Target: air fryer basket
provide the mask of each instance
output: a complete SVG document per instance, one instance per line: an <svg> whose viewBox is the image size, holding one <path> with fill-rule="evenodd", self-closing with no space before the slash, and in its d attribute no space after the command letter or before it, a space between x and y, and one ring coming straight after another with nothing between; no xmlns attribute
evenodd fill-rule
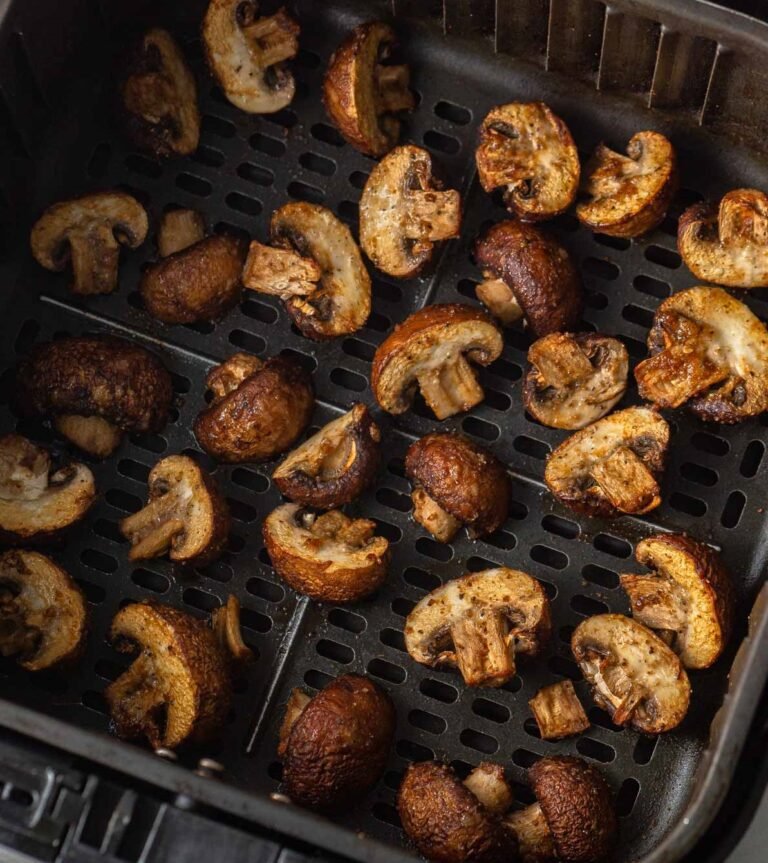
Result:
<svg viewBox="0 0 768 863"><path fill-rule="evenodd" d="M181 37L197 75L204 118L201 146L193 157L159 164L134 151L113 127L113 59L138 15L119 4L62 0L9 5L0 21L0 214L7 224L0 247L3 322L2 401L7 406L14 363L32 344L65 333L114 331L156 350L173 372L177 396L174 420L161 435L132 435L112 458L92 466L102 495L86 522L55 556L82 584L90 602L92 627L86 654L71 675L28 675L2 667L0 723L246 818L359 860L405 860L393 799L403 769L411 760L442 756L463 770L485 758L506 765L520 802L530 802L524 771L539 755L577 753L599 764L617 791L623 834L619 860L658 863L679 859L712 817L726 788L768 671L768 606L756 603L751 630L727 679L760 586L766 553L764 419L729 428L706 426L681 413L673 415L674 441L662 507L647 518L609 522L575 517L552 501L542 483L544 458L565 435L533 423L521 409L520 384L529 338L521 329L508 333L503 358L479 375L487 397L476 410L445 423L488 446L511 467L515 502L505 527L485 541L438 545L413 524L402 458L410 440L439 426L422 405L397 420L384 416L384 463L375 488L351 509L376 519L394 550L390 578L375 597L347 608L324 607L297 597L273 574L261 542L260 521L280 500L270 481L271 466L215 466L197 450L190 428L203 403L206 371L235 350L293 354L315 374L318 427L360 399L374 407L368 383L372 352L392 326L426 303L472 301L479 274L470 259L471 242L483 226L506 213L479 189L472 170L476 126L491 105L514 99L542 99L566 119L583 154L601 140L620 148L635 131L651 127L669 133L679 150L684 182L673 214L651 236L633 242L592 235L567 214L551 225L581 267L588 292L585 327L622 336L634 361L644 356L644 338L657 303L672 292L695 284L675 251L675 217L688 202L740 186L768 187L768 166L759 156L763 106L748 105L747 71L768 51L767 28L699 2L623 2L608 9L592 0L495 0L457 0L384 3L300 0L295 7L302 25L295 103L274 116L247 116L226 102L205 71L196 34L204 4L149 4L145 22L163 23ZM374 272L374 309L365 330L333 343L311 343L294 330L279 303L254 293L218 324L165 328L142 312L136 289L142 265L154 255L153 241L123 257L117 293L81 301L66 290L67 277L46 273L31 262L25 235L37 211L52 201L93 189L121 186L146 204L155 225L165 206L180 205L203 210L209 224L264 239L271 211L292 198L323 203L356 228L357 200L373 161L349 148L327 122L320 100L321 74L331 52L352 25L392 13L420 100L403 136L430 149L467 204L461 240L447 245L433 274L398 284ZM717 546L736 575L739 625L732 646L714 669L693 674L694 699L682 728L658 739L614 728L604 713L591 707L592 728L579 737L557 743L540 741L526 704L540 686L570 677L586 705L592 702L569 654L569 633L584 615L628 610L616 574L633 568L633 543L656 530L686 531ZM105 640L109 623L122 602L153 597L203 616L232 593L241 600L246 638L258 655L220 743L169 764L148 751L108 738L102 690L126 664ZM265 797L280 788L275 739L283 705L292 686L314 690L345 670L370 674L391 693L399 713L396 745L382 783L338 826ZM403 652L403 619L422 595L447 579L492 565L520 567L542 580L553 602L554 639L546 658L523 666L515 680L498 690L468 690L454 674L419 667ZM194 574L175 571L165 560L130 566L116 522L145 498L147 472L159 457L187 450L213 470L227 492L236 522L225 558ZM44 424L18 423L4 406L0 431L18 428L35 439L62 445ZM195 775L190 768L205 754L226 768L221 781ZM745 299L762 318L768 314L768 292L754 291Z"/></svg>

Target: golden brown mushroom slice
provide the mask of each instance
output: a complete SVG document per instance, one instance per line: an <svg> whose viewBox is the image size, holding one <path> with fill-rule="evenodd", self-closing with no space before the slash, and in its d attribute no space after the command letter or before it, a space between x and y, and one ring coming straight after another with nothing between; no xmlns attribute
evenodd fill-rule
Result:
<svg viewBox="0 0 768 863"><path fill-rule="evenodd" d="M634 618L660 635L678 655L686 668L700 669L710 667L721 655L731 631L733 612L733 588L731 578L714 549L683 535L675 534L661 534L644 539L637 545L635 555L638 562L652 570L650 574L621 574L621 584L629 598Z"/></svg>
<svg viewBox="0 0 768 863"><path fill-rule="evenodd" d="M640 395L662 408L675 408L684 405L702 421L733 424L768 410L768 329L746 305L718 287L695 287L675 294L662 302L657 309L648 338L649 358L636 366L635 373Z"/></svg>
<svg viewBox="0 0 768 863"><path fill-rule="evenodd" d="M524 380L523 402L527 411L539 422L548 427L571 430L581 429L602 418L620 401L626 391L629 366L628 351L619 339L600 334L588 333L553 333L535 341L528 350L529 367Z"/></svg>
<svg viewBox="0 0 768 863"><path fill-rule="evenodd" d="M210 0L202 26L203 46L211 72L229 101L243 111L255 114L267 114L279 111L291 102L295 93L295 80L284 64L298 53L299 24L282 7L274 15L258 17L258 3L253 0Z"/></svg>
<svg viewBox="0 0 768 863"><path fill-rule="evenodd" d="M165 212L162 216L158 231L158 251L161 258L165 258L196 244L205 237L205 223L202 214L192 209L182 208L177 208Z"/></svg>
<svg viewBox="0 0 768 863"><path fill-rule="evenodd" d="M200 133L200 117L197 101L197 90L194 76L186 62L182 50L170 33L160 28L152 28L144 34L129 60L127 74L121 86L121 96L129 134L136 145L158 157L187 156L197 149Z"/></svg>
<svg viewBox="0 0 768 863"><path fill-rule="evenodd" d="M665 466L670 434L668 423L654 410L643 407L632 407L612 414L575 433L558 446L549 457L545 471L545 481L553 495L562 503L577 512L603 518L614 518L623 513L637 515L644 514L659 506L661 499L660 481Z"/></svg>
<svg viewBox="0 0 768 863"><path fill-rule="evenodd" d="M755 189L737 189L727 193L718 204L697 203L685 210L678 221L678 249L687 267L699 280L737 288L755 288L768 286L768 195Z"/></svg>
<svg viewBox="0 0 768 863"><path fill-rule="evenodd" d="M457 190L445 190L433 173L432 157L427 150L411 145L404 145L393 150L374 167L365 183L360 202L360 241L362 249L378 269L396 278L410 278L419 274L431 261L439 243L459 236L461 217L461 198Z"/></svg>
<svg viewBox="0 0 768 863"><path fill-rule="evenodd" d="M56 203L48 207L32 228L30 242L32 254L41 266L52 271L62 271L70 264L74 275L71 287L73 293L82 295L105 294L113 292L117 286L120 245L134 250L144 242L148 229L148 216L142 205L131 195L118 191L106 191Z"/></svg>
<svg viewBox="0 0 768 863"><path fill-rule="evenodd" d="M46 556L32 551L13 550L0 553L0 655L13 658L27 671L41 671L76 660L85 645L87 625L87 613L86 602L81 590L69 575Z"/></svg>
<svg viewBox="0 0 768 863"><path fill-rule="evenodd" d="M564 680L540 689L528 703L538 727L542 740L559 740L582 732L590 728L590 722L583 708L571 680Z"/></svg>
<svg viewBox="0 0 768 863"><path fill-rule="evenodd" d="M462 576L432 591L417 604L408 616L404 632L406 650L415 661L431 667L448 666L458 668L467 686L501 686L515 676L517 655L532 657L538 655L550 637L551 623L549 601L540 583L525 572L506 568L496 568Z"/></svg>
<svg viewBox="0 0 768 863"><path fill-rule="evenodd" d="M653 632L635 620L618 614L603 614L590 617L579 624L572 636L572 652L586 680L590 683L595 703L609 713L615 725L628 725L642 733L655 734L672 730L684 719L689 706L691 688L687 674L677 655Z"/></svg>
<svg viewBox="0 0 768 863"><path fill-rule="evenodd" d="M632 238L648 233L663 220L679 185L676 154L671 142L663 135L654 131L645 131L634 134L626 148L627 156L613 151L604 144L599 145L585 168L586 177L582 182L582 190L589 198L577 206L576 215L581 222L593 231L615 237Z"/></svg>
<svg viewBox="0 0 768 863"><path fill-rule="evenodd" d="M386 412L400 414L408 410L418 389L437 418L441 420L471 408L483 401L484 395L471 366L471 362L486 366L501 356L503 340L500 330L487 315L478 308L460 304L438 304L423 308L398 325L377 349L373 360L371 386L378 403Z"/></svg>
<svg viewBox="0 0 768 863"><path fill-rule="evenodd" d="M492 109L482 122L476 157L479 181L486 193L502 187L506 208L523 221L537 221L551 218L565 211L574 201L578 190L580 174L578 153L572 137L565 123L543 102L509 103Z"/></svg>
<svg viewBox="0 0 768 863"><path fill-rule="evenodd" d="M234 670L240 670L254 660L254 654L243 640L240 621L240 613L241 609L239 601L234 595L230 595L226 603L213 611L211 617L211 627L221 649L228 658Z"/></svg>
<svg viewBox="0 0 768 863"><path fill-rule="evenodd" d="M381 157L397 144L400 134L399 112L414 110L415 98L409 87L409 66L387 63L395 43L395 33L389 25L381 22L370 22L356 27L332 55L323 83L323 101L328 115L341 134L353 147L370 156Z"/></svg>

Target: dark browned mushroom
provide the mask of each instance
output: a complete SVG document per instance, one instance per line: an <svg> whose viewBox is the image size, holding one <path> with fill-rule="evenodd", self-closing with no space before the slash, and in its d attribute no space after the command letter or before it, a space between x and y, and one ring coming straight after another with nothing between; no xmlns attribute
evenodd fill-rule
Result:
<svg viewBox="0 0 768 863"><path fill-rule="evenodd" d="M591 725L571 681L567 679L544 687L528 702L542 738L546 740L557 740L583 732Z"/></svg>

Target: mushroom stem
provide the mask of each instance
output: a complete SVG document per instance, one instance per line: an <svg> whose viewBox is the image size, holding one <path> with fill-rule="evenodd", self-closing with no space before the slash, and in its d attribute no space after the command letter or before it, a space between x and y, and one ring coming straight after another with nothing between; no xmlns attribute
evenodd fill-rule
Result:
<svg viewBox="0 0 768 863"><path fill-rule="evenodd" d="M253 654L243 640L240 623L240 605L238 600L234 595L230 595L225 605L214 610L212 614L211 623L214 633L219 644L237 669L253 659Z"/></svg>
<svg viewBox="0 0 768 863"><path fill-rule="evenodd" d="M269 16L265 16L245 25L241 28L249 43L256 60L261 67L267 67L289 59L296 55L298 48L299 25L281 8L276 14Z"/></svg>
<svg viewBox="0 0 768 863"><path fill-rule="evenodd" d="M440 191L416 189L407 191L405 197L407 204L405 211L404 236L412 240L433 242L458 237L461 217L460 194L457 190Z"/></svg>
<svg viewBox="0 0 768 863"><path fill-rule="evenodd" d="M468 410L481 402L485 396L476 379L470 363L460 354L439 367L427 369L417 376L418 383L425 400L439 421L459 412Z"/></svg>
<svg viewBox="0 0 768 863"><path fill-rule="evenodd" d="M151 500L141 510L122 520L120 527L123 534L128 538L132 545L129 555L130 560L145 559L158 556L164 553L170 548L175 537L185 531L185 523L175 515L183 506L179 487Z"/></svg>
<svg viewBox="0 0 768 863"><path fill-rule="evenodd" d="M699 346L712 343L702 334L693 345L687 342L670 345L662 351L638 364L635 373L642 395L661 407L677 408L696 395L728 378L730 373L727 366L721 366L707 357Z"/></svg>
<svg viewBox="0 0 768 863"><path fill-rule="evenodd" d="M627 446L618 447L606 460L593 464L591 471L591 475L616 509L625 512L641 513L658 504L660 492L659 484L640 458Z"/></svg>
<svg viewBox="0 0 768 863"><path fill-rule="evenodd" d="M537 368L539 379L542 385L556 387L569 387L589 378L593 374L594 369L588 357L574 339L564 335L555 342L548 340L538 340L531 345L528 355L529 362Z"/></svg>
<svg viewBox="0 0 768 863"><path fill-rule="evenodd" d="M452 624L450 632L457 664L467 685L472 686L488 686L501 685L512 677L515 672L514 644L509 636L509 622L506 616L498 611L484 610L475 615L468 615Z"/></svg>
<svg viewBox="0 0 768 863"><path fill-rule="evenodd" d="M206 380L206 384L213 394L215 404L223 399L238 388L246 379L260 370L264 365L263 361L256 356L244 353L237 353L220 365L215 367L209 374Z"/></svg>
<svg viewBox="0 0 768 863"><path fill-rule="evenodd" d="M0 440L0 498L9 501L37 501L45 492L49 485L50 457L47 451L35 445L21 435L8 435Z"/></svg>
<svg viewBox="0 0 768 863"><path fill-rule="evenodd" d="M447 543L451 541L461 527L461 522L447 512L422 488L417 488L412 492L413 512L413 519L421 525L439 542Z"/></svg>
<svg viewBox="0 0 768 863"><path fill-rule="evenodd" d="M171 520L163 522L140 539L131 549L129 553L129 560L137 560L153 558L162 555L171 547L173 539L184 530L184 522L179 519L171 519Z"/></svg>
<svg viewBox="0 0 768 863"><path fill-rule="evenodd" d="M88 232L71 231L68 236L70 255L74 277L72 289L75 294L87 295L111 293L115 288L117 283L119 254L119 245L114 236L112 225L108 223L103 223L96 226L91 226Z"/></svg>
<svg viewBox="0 0 768 863"><path fill-rule="evenodd" d="M687 619L685 598L681 587L672 579L655 575L623 574L621 578L621 585L628 595L634 617L646 626L655 630L667 630L679 632L685 628Z"/></svg>
<svg viewBox="0 0 768 863"><path fill-rule="evenodd" d="M724 197L721 201L718 213L718 234L721 243L725 245L742 245L747 242L762 245L768 244L768 215L766 208L764 196L731 194Z"/></svg>
<svg viewBox="0 0 768 863"><path fill-rule="evenodd" d="M502 279L490 278L477 285L476 290L476 296L504 326L510 326L523 317L524 313L511 288Z"/></svg>
<svg viewBox="0 0 768 863"><path fill-rule="evenodd" d="M123 436L123 431L100 416L63 415L55 418L54 425L59 433L81 449L99 458L104 458L112 453L119 446Z"/></svg>
<svg viewBox="0 0 768 863"><path fill-rule="evenodd" d="M415 99L409 88L410 78L409 66L405 65L383 65L379 64L375 67L376 89L376 114L412 110L415 106Z"/></svg>
<svg viewBox="0 0 768 863"><path fill-rule="evenodd" d="M287 749L288 740L291 730L311 700L311 696L298 688L294 688L291 692L286 706L284 715L279 732L279 740L277 752L279 757L284 757Z"/></svg>
<svg viewBox="0 0 768 863"><path fill-rule="evenodd" d="M203 218L199 212L191 209L176 209L165 213L162 218L158 234L158 250L161 257L167 257L177 252L188 248L203 239L205 235L205 228Z"/></svg>
<svg viewBox="0 0 768 863"><path fill-rule="evenodd" d="M24 612L10 586L0 583L0 655L6 657L30 655L34 652L40 643L41 633L39 629L27 623Z"/></svg>
<svg viewBox="0 0 768 863"><path fill-rule="evenodd" d="M596 692L610 710L613 722L618 725L624 725L630 720L643 695L640 687L634 686L631 677L609 657L597 654L587 662L588 671L592 673L593 682Z"/></svg>
<svg viewBox="0 0 768 863"><path fill-rule="evenodd" d="M504 822L509 826L516 835L520 848L520 855L522 860L545 860L554 859L556 855L552 834L539 803L535 803L524 809L511 813L504 818Z"/></svg>
<svg viewBox="0 0 768 863"><path fill-rule="evenodd" d="M248 288L263 293L278 296L285 299L295 296L305 296L314 292L322 275L320 268L314 260L303 257L291 249L274 248L252 241L243 274L243 284Z"/></svg>
<svg viewBox="0 0 768 863"><path fill-rule="evenodd" d="M464 785L472 792L484 808L493 814L502 815L507 812L514 800L512 792L505 778L503 768L497 764L484 762L474 768L464 781Z"/></svg>
<svg viewBox="0 0 768 863"><path fill-rule="evenodd" d="M113 724L128 729L142 729L153 747L159 746L165 734L165 728L160 726L167 700L157 675L154 658L146 652L140 652L131 664L110 687L110 702Z"/></svg>

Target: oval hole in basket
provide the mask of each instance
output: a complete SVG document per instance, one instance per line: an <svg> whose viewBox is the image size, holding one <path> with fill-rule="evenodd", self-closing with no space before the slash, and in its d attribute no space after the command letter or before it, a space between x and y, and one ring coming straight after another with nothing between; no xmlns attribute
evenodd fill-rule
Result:
<svg viewBox="0 0 768 863"><path fill-rule="evenodd" d="M94 549L86 549L80 554L80 559L83 564L106 574L113 574L118 568L118 561L110 555Z"/></svg>
<svg viewBox="0 0 768 863"><path fill-rule="evenodd" d="M558 570L563 570L568 566L569 560L568 556L561 551L542 545L534 545L530 550L530 555L531 559L550 568Z"/></svg>
<svg viewBox="0 0 768 863"><path fill-rule="evenodd" d="M499 749L499 742L493 737L471 728L466 728L460 734L460 739L463 745L482 753L487 754L493 754Z"/></svg>
<svg viewBox="0 0 768 863"><path fill-rule="evenodd" d="M545 442L539 441L524 435L519 435L514 439L513 446L515 450L529 456L542 461L546 459L552 448Z"/></svg>
<svg viewBox="0 0 768 863"><path fill-rule="evenodd" d="M315 669L309 669L304 675L304 682L310 687L317 690L321 690L334 679L332 676Z"/></svg>
<svg viewBox="0 0 768 863"><path fill-rule="evenodd" d="M285 591L282 586L258 577L253 577L248 580L246 584L246 590L253 595L271 603L280 603L285 597Z"/></svg>
<svg viewBox="0 0 768 863"><path fill-rule="evenodd" d="M354 392L363 392L367 386L367 380L363 376L344 368L334 368L330 375L332 383Z"/></svg>
<svg viewBox="0 0 768 863"><path fill-rule="evenodd" d="M456 125L465 125L471 122L472 118L472 113L469 109L446 100L440 100L434 106L434 111L435 115Z"/></svg>
<svg viewBox="0 0 768 863"><path fill-rule="evenodd" d="M453 558L453 550L449 545L440 543L426 537L419 537L415 543L415 547L418 552L435 560L442 562L447 562Z"/></svg>
<svg viewBox="0 0 768 863"><path fill-rule="evenodd" d="M608 605L602 601L583 595L577 594L571 598L570 604L571 608L579 614L586 616L590 616L607 613L609 609Z"/></svg>
<svg viewBox="0 0 768 863"><path fill-rule="evenodd" d="M372 815L378 820L384 823L388 824L397 828L401 828L401 822L397 810L393 805L378 800L371 808Z"/></svg>
<svg viewBox="0 0 768 863"><path fill-rule="evenodd" d="M640 790L640 784L634 777L628 777L623 782L616 797L616 811L618 816L623 818L631 814L633 808Z"/></svg>
<svg viewBox="0 0 768 863"><path fill-rule="evenodd" d="M437 735L441 734L446 730L447 726L446 720L428 712L416 709L409 712L408 719L409 723L415 727L426 732Z"/></svg>
<svg viewBox="0 0 768 863"><path fill-rule="evenodd" d="M470 416L463 419L462 424L462 428L466 433L480 438L485 441L491 442L497 440L500 436L500 430L498 426L482 419Z"/></svg>
<svg viewBox="0 0 768 863"><path fill-rule="evenodd" d="M719 478L717 472L698 464L690 462L685 462L680 467L680 472L683 477L689 481L707 487L711 487L717 484Z"/></svg>
<svg viewBox="0 0 768 863"><path fill-rule="evenodd" d="M221 603L219 599L216 595L200 590L197 588L190 587L185 589L182 596L183 602L199 610L209 613L220 607Z"/></svg>
<svg viewBox="0 0 768 863"><path fill-rule="evenodd" d="M461 143L457 138L432 130L428 130L423 136L424 143L427 147L448 155L454 155L458 153L461 148Z"/></svg>
<svg viewBox="0 0 768 863"><path fill-rule="evenodd" d="M765 451L765 444L759 440L753 440L748 445L744 453L740 466L740 472L744 477L751 478L755 476L761 464Z"/></svg>
<svg viewBox="0 0 768 863"><path fill-rule="evenodd" d="M170 580L165 575L143 568L135 569L131 574L131 579L136 585L159 594L166 593L170 587Z"/></svg>
<svg viewBox="0 0 768 863"><path fill-rule="evenodd" d="M567 539L574 539L580 534L580 528L577 523L565 518L552 514L547 514L542 520L542 527L549 532Z"/></svg>
<svg viewBox="0 0 768 863"><path fill-rule="evenodd" d="M706 453L721 457L726 455L730 450L730 443L726 440L713 434L706 432L696 432L691 437L691 444L697 449Z"/></svg>
<svg viewBox="0 0 768 863"><path fill-rule="evenodd" d="M640 736L635 745L632 756L635 763L642 765L648 764L651 760L655 751L658 741L658 736Z"/></svg>
<svg viewBox="0 0 768 863"><path fill-rule="evenodd" d="M346 665L351 663L354 658L354 652L350 647L328 639L320 639L315 646L316 652L320 655L336 663Z"/></svg>
<svg viewBox="0 0 768 863"><path fill-rule="evenodd" d="M603 533L599 533L594 537L593 544L596 549L612 556L624 559L630 557L632 552L632 548L629 542L609 534Z"/></svg>
<svg viewBox="0 0 768 863"><path fill-rule="evenodd" d="M497 723L503 723L508 721L511 715L510 710L503 705L484 698L476 698L472 704L472 710L476 715Z"/></svg>
<svg viewBox="0 0 768 863"><path fill-rule="evenodd" d="M392 489L385 487L381 487L377 489L375 496L378 502L391 509L401 512L409 512L412 507L412 503L410 495L398 492Z"/></svg>
<svg viewBox="0 0 768 863"><path fill-rule="evenodd" d="M512 754L512 761L517 765L526 769L527 769L534 765L542 757L526 749L518 748Z"/></svg>
<svg viewBox="0 0 768 863"><path fill-rule="evenodd" d="M415 601L400 597L393 599L391 606L394 613L401 617L406 618L411 612L416 605Z"/></svg>
<svg viewBox="0 0 768 863"><path fill-rule="evenodd" d="M619 584L619 576L614 572L606 568L593 564L587 564L582 569L582 575L585 580L589 582L608 589L615 589Z"/></svg>
<svg viewBox="0 0 768 863"><path fill-rule="evenodd" d="M427 747L406 739L400 739L396 745L396 751L398 755L410 761L417 762L430 760L434 758L434 752Z"/></svg>
<svg viewBox="0 0 768 863"><path fill-rule="evenodd" d="M650 245L645 250L645 257L650 261L668 269L676 269L680 267L682 260L679 254L672 250L656 245Z"/></svg>
<svg viewBox="0 0 768 863"><path fill-rule="evenodd" d="M337 608L332 608L328 615L328 619L331 624L343 630L357 634L361 633L366 629L367 625L365 618L347 609Z"/></svg>
<svg viewBox="0 0 768 863"><path fill-rule="evenodd" d="M236 468L231 475L232 482L239 486L257 494L265 493L270 487L270 480L261 474L253 470L246 468Z"/></svg>
<svg viewBox="0 0 768 863"><path fill-rule="evenodd" d="M733 491L729 496L724 507L721 518L721 524L725 527L731 529L737 526L741 518L746 502L746 496L740 491Z"/></svg>
<svg viewBox="0 0 768 863"><path fill-rule="evenodd" d="M406 677L406 673L404 669L392 663L378 657L371 660L367 666L367 672L373 676L394 684L399 684L405 681Z"/></svg>
<svg viewBox="0 0 768 863"><path fill-rule="evenodd" d="M635 277L633 283L635 288L641 292L659 299L666 299L671 293L671 287L667 282L648 276L642 274Z"/></svg>
<svg viewBox="0 0 768 863"><path fill-rule="evenodd" d="M672 508L689 516L700 517L706 514L707 510L707 504L703 501L681 492L673 492L669 498L669 504Z"/></svg>
<svg viewBox="0 0 768 863"><path fill-rule="evenodd" d="M403 632L392 628L384 628L379 634L380 641L387 646L402 652L406 652Z"/></svg>
<svg viewBox="0 0 768 863"><path fill-rule="evenodd" d="M437 575L415 567L407 567L403 573L403 581L426 592L430 592L440 586L442 582Z"/></svg>
<svg viewBox="0 0 768 863"><path fill-rule="evenodd" d="M454 703L458 698L459 694L457 689L453 686L431 678L425 678L419 685L419 690L428 697L447 704Z"/></svg>
<svg viewBox="0 0 768 863"><path fill-rule="evenodd" d="M608 763L614 760L616 756L615 750L610 746L594 739L586 737L580 737L576 743L576 747L580 754L603 763Z"/></svg>
<svg viewBox="0 0 768 863"><path fill-rule="evenodd" d="M563 677L576 681L581 680L582 676L578 667L575 661L559 655L554 655L548 659L547 664L550 670L554 673Z"/></svg>

